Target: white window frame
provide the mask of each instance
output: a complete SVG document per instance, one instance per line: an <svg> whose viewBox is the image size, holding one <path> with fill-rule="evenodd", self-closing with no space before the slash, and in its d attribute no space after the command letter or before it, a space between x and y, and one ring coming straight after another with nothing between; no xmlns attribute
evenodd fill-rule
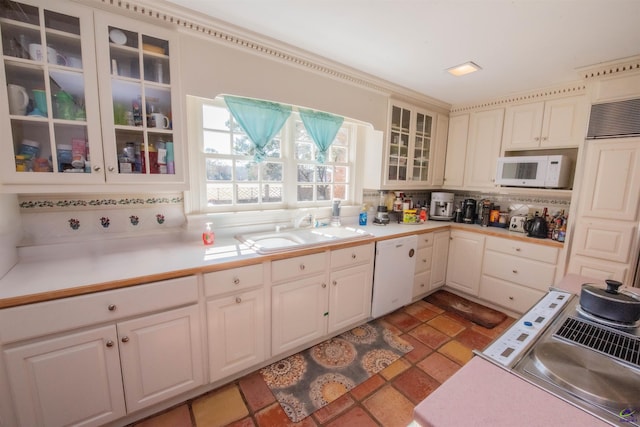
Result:
<svg viewBox="0 0 640 427"><path fill-rule="evenodd" d="M253 204L243 204L208 206L207 197L206 166L204 150L203 121L203 105L221 106L222 98L211 99L189 96L187 100L189 155L190 194L185 197L188 213L208 214L213 213L257 211L270 211L286 209L330 207L332 200L314 201L297 201L297 162L295 158L295 127L294 116L290 117L281 131L282 139L281 151L283 162L283 203ZM347 190L346 198L341 201L343 205L356 204L356 149L358 138L358 122L346 119L343 125L349 128L348 162L344 164L348 167ZM294 106L294 115L298 114Z"/></svg>

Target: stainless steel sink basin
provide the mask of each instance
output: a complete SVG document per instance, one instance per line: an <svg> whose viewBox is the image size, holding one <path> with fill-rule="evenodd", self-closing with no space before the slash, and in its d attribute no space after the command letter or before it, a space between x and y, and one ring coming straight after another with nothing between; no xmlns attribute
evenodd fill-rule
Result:
<svg viewBox="0 0 640 427"><path fill-rule="evenodd" d="M374 236L364 230L350 227L322 227L320 228L290 229L279 231L236 235L235 238L253 249L260 254L266 254L311 247L332 243L362 239Z"/></svg>

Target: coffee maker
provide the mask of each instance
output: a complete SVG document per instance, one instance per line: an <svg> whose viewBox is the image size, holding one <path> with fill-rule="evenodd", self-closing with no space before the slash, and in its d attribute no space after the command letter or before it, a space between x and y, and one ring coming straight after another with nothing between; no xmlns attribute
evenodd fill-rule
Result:
<svg viewBox="0 0 640 427"><path fill-rule="evenodd" d="M434 192L431 194L430 211L430 219L437 220L452 220L454 217L454 193L438 192Z"/></svg>
<svg viewBox="0 0 640 427"><path fill-rule="evenodd" d="M473 224L475 220L476 214L476 200L472 199L465 199L463 203L463 209L462 207L463 217L463 222L469 224Z"/></svg>

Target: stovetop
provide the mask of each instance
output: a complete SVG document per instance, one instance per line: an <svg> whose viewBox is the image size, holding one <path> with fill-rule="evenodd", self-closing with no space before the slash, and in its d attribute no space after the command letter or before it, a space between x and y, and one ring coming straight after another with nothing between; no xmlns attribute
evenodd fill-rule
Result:
<svg viewBox="0 0 640 427"><path fill-rule="evenodd" d="M565 292L552 290L507 331L493 342L480 355L501 366L527 381L613 425L640 426L640 339L637 325L619 325L615 328L610 325L596 322L580 309L578 298Z"/></svg>

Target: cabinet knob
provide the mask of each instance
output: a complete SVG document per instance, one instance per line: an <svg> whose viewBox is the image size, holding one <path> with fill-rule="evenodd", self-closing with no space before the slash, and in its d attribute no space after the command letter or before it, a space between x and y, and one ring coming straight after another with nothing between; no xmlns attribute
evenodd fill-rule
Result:
<svg viewBox="0 0 640 427"><path fill-rule="evenodd" d="M321 287L322 285L322 288L326 288L327 287L326 283L322 283Z"/></svg>
<svg viewBox="0 0 640 427"><path fill-rule="evenodd" d="M337 286L337 281L336 280L332 280L334 281L332 282L334 286Z"/></svg>
<svg viewBox="0 0 640 427"><path fill-rule="evenodd" d="M515 250L516 252L520 252L521 250L521 248L520 247L516 247Z"/></svg>
<svg viewBox="0 0 640 427"><path fill-rule="evenodd" d="M423 264L424 263L427 263L427 259L422 259Z"/></svg>
<svg viewBox="0 0 640 427"><path fill-rule="evenodd" d="M424 288L426 286L424 285L426 284L422 283L421 282L420 287Z"/></svg>
<svg viewBox="0 0 640 427"><path fill-rule="evenodd" d="M113 347L114 343L112 340L107 340L105 344L106 346L106 347L110 348Z"/></svg>
<svg viewBox="0 0 640 427"><path fill-rule="evenodd" d="M509 296L509 298L508 296L509 300L512 300L513 302L514 298L513 296Z"/></svg>
<svg viewBox="0 0 640 427"><path fill-rule="evenodd" d="M130 340L128 336L125 336L121 338L121 341L124 343L130 342L128 341Z"/></svg>
<svg viewBox="0 0 640 427"><path fill-rule="evenodd" d="M242 300L240 297L236 297L235 300L235 302L239 304L240 302L241 304Z"/></svg>
<svg viewBox="0 0 640 427"><path fill-rule="evenodd" d="M301 269L299 270L305 270L305 266L304 264L300 264L299 268Z"/></svg>
<svg viewBox="0 0 640 427"><path fill-rule="evenodd" d="M358 256L354 253L352 253L351 257L352 259L356 259L357 257Z"/></svg>
<svg viewBox="0 0 640 427"><path fill-rule="evenodd" d="M108 306L108 310L111 311L115 311L117 307L116 306L115 304L109 304Z"/></svg>
<svg viewBox="0 0 640 427"><path fill-rule="evenodd" d="M535 141L539 141L540 139L540 137L535 137L534 139Z"/></svg>
<svg viewBox="0 0 640 427"><path fill-rule="evenodd" d="M108 169L109 172L113 172L115 169L115 167L113 166L109 166Z"/></svg>
<svg viewBox="0 0 640 427"><path fill-rule="evenodd" d="M233 283L236 285L239 285L240 281L240 279L236 277L233 279Z"/></svg>
<svg viewBox="0 0 640 427"><path fill-rule="evenodd" d="M512 271L515 275L516 273L517 275L518 271L517 269L513 269Z"/></svg>
<svg viewBox="0 0 640 427"><path fill-rule="evenodd" d="M101 166L97 165L96 164L93 168L94 171L97 172L101 171Z"/></svg>
<svg viewBox="0 0 640 427"><path fill-rule="evenodd" d="M548 136L547 138L546 136L542 138L543 141L547 141L548 140Z"/></svg>

